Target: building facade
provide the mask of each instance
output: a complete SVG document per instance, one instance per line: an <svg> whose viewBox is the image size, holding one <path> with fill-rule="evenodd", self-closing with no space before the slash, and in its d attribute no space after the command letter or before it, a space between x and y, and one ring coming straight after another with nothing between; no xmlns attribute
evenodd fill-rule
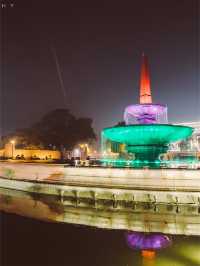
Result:
<svg viewBox="0 0 200 266"><path fill-rule="evenodd" d="M192 137L185 141L183 141L171 144L170 149L168 153L172 159L177 156L194 156L200 159L200 121L196 122L192 122L180 123L177 125L181 125L190 126L194 128L194 133L193 131Z"/></svg>
<svg viewBox="0 0 200 266"><path fill-rule="evenodd" d="M31 149L17 149L14 144L10 143L7 143L4 148L0 150L0 157L5 158L22 159L22 158L26 160L34 159L47 160L58 160L61 158L61 154L60 151L56 150L49 150Z"/></svg>

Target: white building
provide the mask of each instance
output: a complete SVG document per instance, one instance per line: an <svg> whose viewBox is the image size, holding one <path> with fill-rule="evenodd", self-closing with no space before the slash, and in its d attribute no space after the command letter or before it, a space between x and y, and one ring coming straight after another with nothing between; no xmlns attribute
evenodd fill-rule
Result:
<svg viewBox="0 0 200 266"><path fill-rule="evenodd" d="M172 144L170 149L170 153L174 154L180 154L184 155L188 154L195 155L198 157L200 157L200 121L198 122L194 122L180 123L177 125L181 125L190 126L194 128L194 131L191 138L188 139L188 140L175 143Z"/></svg>

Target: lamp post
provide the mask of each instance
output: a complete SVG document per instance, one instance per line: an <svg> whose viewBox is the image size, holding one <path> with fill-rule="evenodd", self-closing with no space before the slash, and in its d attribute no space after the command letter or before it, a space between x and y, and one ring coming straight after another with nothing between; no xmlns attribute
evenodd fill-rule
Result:
<svg viewBox="0 0 200 266"><path fill-rule="evenodd" d="M14 156L14 149L15 145L14 147L15 143L15 142L16 141L12 140L10 142L12 145L12 160Z"/></svg>

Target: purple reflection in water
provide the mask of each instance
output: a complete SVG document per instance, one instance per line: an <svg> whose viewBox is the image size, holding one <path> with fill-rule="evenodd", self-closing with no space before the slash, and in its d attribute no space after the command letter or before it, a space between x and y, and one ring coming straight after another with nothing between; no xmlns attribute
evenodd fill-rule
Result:
<svg viewBox="0 0 200 266"><path fill-rule="evenodd" d="M148 234L140 232L130 232L126 234L126 238L128 246L133 249L146 250L156 250L168 247L171 243L171 241L169 237L165 235L157 233L150 233Z"/></svg>

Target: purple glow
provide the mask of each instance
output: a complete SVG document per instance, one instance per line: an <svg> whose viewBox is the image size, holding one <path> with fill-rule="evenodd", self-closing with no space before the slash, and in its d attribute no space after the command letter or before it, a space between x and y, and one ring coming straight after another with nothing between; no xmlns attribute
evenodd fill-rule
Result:
<svg viewBox="0 0 200 266"><path fill-rule="evenodd" d="M171 240L166 235L155 233L146 234L141 232L132 232L126 234L126 240L129 247L133 249L146 250L156 250L168 247L171 243Z"/></svg>
<svg viewBox="0 0 200 266"><path fill-rule="evenodd" d="M167 107L166 105L156 104L137 104L135 105L131 105L127 107L126 108L124 114L124 118L126 125L129 125L137 123L142 124L144 124L167 123Z"/></svg>

